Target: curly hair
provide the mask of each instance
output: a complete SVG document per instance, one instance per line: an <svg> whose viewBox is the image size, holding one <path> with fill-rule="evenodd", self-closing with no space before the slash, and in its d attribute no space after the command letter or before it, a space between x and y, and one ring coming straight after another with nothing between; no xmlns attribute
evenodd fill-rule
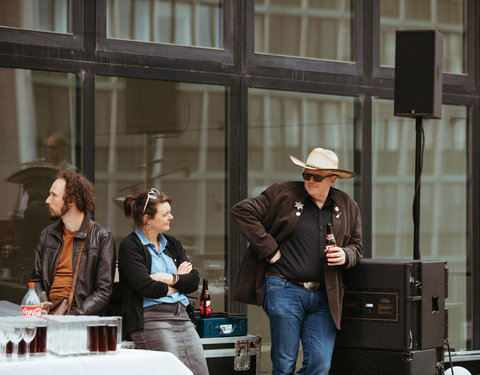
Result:
<svg viewBox="0 0 480 375"><path fill-rule="evenodd" d="M158 203L162 203L167 202L171 204L173 199L163 192L156 192L152 193L153 189L149 191L145 191L138 193L136 197L129 195L125 197L124 204L124 210L126 218L132 218L135 224L139 227L143 225L143 216L148 214L148 217L152 218L156 215L157 211L157 207Z"/></svg>
<svg viewBox="0 0 480 375"><path fill-rule="evenodd" d="M79 210L84 213L91 212L93 211L95 200L95 189L93 185L83 174L79 173L72 169L66 169L58 172L56 179L64 179L66 183L65 188L64 202L67 204L72 201L73 201Z"/></svg>

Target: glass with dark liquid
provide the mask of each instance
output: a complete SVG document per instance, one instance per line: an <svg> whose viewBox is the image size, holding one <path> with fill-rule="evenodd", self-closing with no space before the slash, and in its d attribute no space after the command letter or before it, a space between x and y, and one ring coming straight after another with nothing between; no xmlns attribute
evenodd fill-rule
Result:
<svg viewBox="0 0 480 375"><path fill-rule="evenodd" d="M99 328L100 324L98 320L94 320L94 321L89 322L87 326L87 336L89 353L92 354L97 354L99 350Z"/></svg>
<svg viewBox="0 0 480 375"><path fill-rule="evenodd" d="M99 325L98 328L98 352L101 354L106 354L108 351L108 328L107 324L105 320L102 320Z"/></svg>
<svg viewBox="0 0 480 375"><path fill-rule="evenodd" d="M116 352L117 348L118 328L116 324L117 323L111 323L107 326L108 332L108 351L111 352Z"/></svg>
<svg viewBox="0 0 480 375"><path fill-rule="evenodd" d="M37 324L37 328L36 333L34 338L30 344L30 352L32 356L45 356L47 352L47 321L39 321Z"/></svg>

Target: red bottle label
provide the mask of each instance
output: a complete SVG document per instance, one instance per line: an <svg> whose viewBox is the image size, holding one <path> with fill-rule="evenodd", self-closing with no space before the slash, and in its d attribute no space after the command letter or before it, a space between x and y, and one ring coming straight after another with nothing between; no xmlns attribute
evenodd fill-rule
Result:
<svg viewBox="0 0 480 375"><path fill-rule="evenodd" d="M211 301L207 300L208 301L200 301L200 314L201 316L210 315L211 313Z"/></svg>
<svg viewBox="0 0 480 375"><path fill-rule="evenodd" d="M41 317L41 306L21 306L21 314L22 316Z"/></svg>

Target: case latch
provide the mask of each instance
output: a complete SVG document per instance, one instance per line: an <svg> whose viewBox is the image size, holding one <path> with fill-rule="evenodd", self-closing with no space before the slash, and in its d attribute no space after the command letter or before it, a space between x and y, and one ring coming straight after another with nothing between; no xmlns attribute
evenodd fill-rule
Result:
<svg viewBox="0 0 480 375"><path fill-rule="evenodd" d="M249 370L250 366L250 342L247 340L238 340L235 342L234 371L244 371Z"/></svg>

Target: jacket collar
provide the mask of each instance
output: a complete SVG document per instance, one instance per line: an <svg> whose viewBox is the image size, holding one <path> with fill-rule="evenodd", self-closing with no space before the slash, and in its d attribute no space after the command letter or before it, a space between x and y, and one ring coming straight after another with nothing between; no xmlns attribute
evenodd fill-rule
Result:
<svg viewBox="0 0 480 375"><path fill-rule="evenodd" d="M82 239L86 237L87 233L91 220L91 215L88 211L86 214L85 212L84 218L80 227L76 235L75 234L75 238L80 238ZM58 220L57 223L54 224L50 227L49 232L59 238L62 238L63 234L63 224L62 220Z"/></svg>
<svg viewBox="0 0 480 375"><path fill-rule="evenodd" d="M86 212L83 220L79 230L77 233L76 237L82 238L82 239L86 237L91 221L91 214L88 212Z"/></svg>

